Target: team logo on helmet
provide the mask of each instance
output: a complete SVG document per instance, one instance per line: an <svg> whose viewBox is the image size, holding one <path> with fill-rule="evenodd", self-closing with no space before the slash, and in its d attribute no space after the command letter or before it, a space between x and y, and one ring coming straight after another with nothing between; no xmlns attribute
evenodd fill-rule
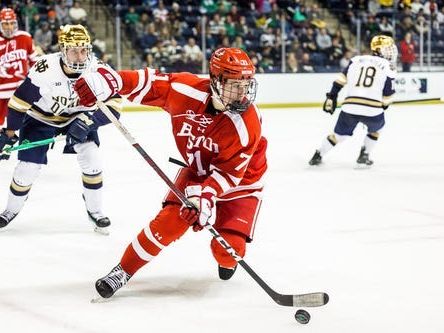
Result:
<svg viewBox="0 0 444 333"><path fill-rule="evenodd" d="M397 59L398 51L394 41L392 37L384 35L377 35L372 38L370 43L370 47L373 53L377 55L386 59L395 65Z"/></svg>
<svg viewBox="0 0 444 333"><path fill-rule="evenodd" d="M59 46L61 50L62 55L62 59L66 66L75 72L82 73L89 65L91 61L92 57L92 47L90 35L85 27L79 24L77 25L65 25L60 28L60 33L58 39ZM86 54L86 58L83 60L72 60L70 55L71 49L84 50Z"/></svg>

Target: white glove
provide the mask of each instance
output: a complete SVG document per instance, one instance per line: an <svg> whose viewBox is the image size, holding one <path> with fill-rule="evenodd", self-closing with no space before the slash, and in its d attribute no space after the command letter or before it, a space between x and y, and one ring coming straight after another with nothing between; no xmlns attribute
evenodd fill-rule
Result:
<svg viewBox="0 0 444 333"><path fill-rule="evenodd" d="M192 209L185 206L182 206L180 214L182 218L186 220L190 225L197 223L202 227L207 224L214 225L216 218L216 210L215 199L216 191L210 187L206 187L202 189L202 185L192 185L185 188L185 194L187 198L195 207L195 209Z"/></svg>

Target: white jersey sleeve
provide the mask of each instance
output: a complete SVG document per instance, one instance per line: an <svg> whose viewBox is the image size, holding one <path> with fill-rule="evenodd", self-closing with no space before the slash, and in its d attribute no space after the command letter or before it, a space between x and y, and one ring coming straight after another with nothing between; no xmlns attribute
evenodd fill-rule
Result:
<svg viewBox="0 0 444 333"><path fill-rule="evenodd" d="M389 61L381 57L369 55L364 56L357 56L351 59L349 66L341 77L343 83L347 83L345 99L342 104L342 110L347 113L368 116L375 116L383 113L383 106L388 104L387 98L394 94L393 86L393 82L395 78L395 72L391 69Z"/></svg>

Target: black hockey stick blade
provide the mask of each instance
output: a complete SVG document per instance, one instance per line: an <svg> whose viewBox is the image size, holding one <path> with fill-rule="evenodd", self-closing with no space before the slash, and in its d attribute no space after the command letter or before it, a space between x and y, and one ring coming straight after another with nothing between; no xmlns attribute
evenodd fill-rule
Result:
<svg viewBox="0 0 444 333"><path fill-rule="evenodd" d="M303 294L286 295L278 293L274 290L260 277L257 274L244 260L238 260L239 265L241 265L247 272L262 288L277 304L282 306L299 307L317 307L322 306L328 303L329 297L327 293L323 292L318 292Z"/></svg>

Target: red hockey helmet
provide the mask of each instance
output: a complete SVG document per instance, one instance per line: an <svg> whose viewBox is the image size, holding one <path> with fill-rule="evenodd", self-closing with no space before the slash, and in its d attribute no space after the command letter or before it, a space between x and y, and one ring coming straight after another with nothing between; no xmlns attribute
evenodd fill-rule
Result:
<svg viewBox="0 0 444 333"><path fill-rule="evenodd" d="M15 13L13 9L9 8L3 8L0 12L0 30L4 37L9 38L11 38L13 35L18 29L17 18Z"/></svg>
<svg viewBox="0 0 444 333"><path fill-rule="evenodd" d="M251 60L243 50L236 48L218 48L212 55L210 61L210 70L211 87L213 94L213 100L215 107L222 111L242 112L246 110L250 104L254 101L256 95L257 83L254 77L255 71L255 67Z"/></svg>

